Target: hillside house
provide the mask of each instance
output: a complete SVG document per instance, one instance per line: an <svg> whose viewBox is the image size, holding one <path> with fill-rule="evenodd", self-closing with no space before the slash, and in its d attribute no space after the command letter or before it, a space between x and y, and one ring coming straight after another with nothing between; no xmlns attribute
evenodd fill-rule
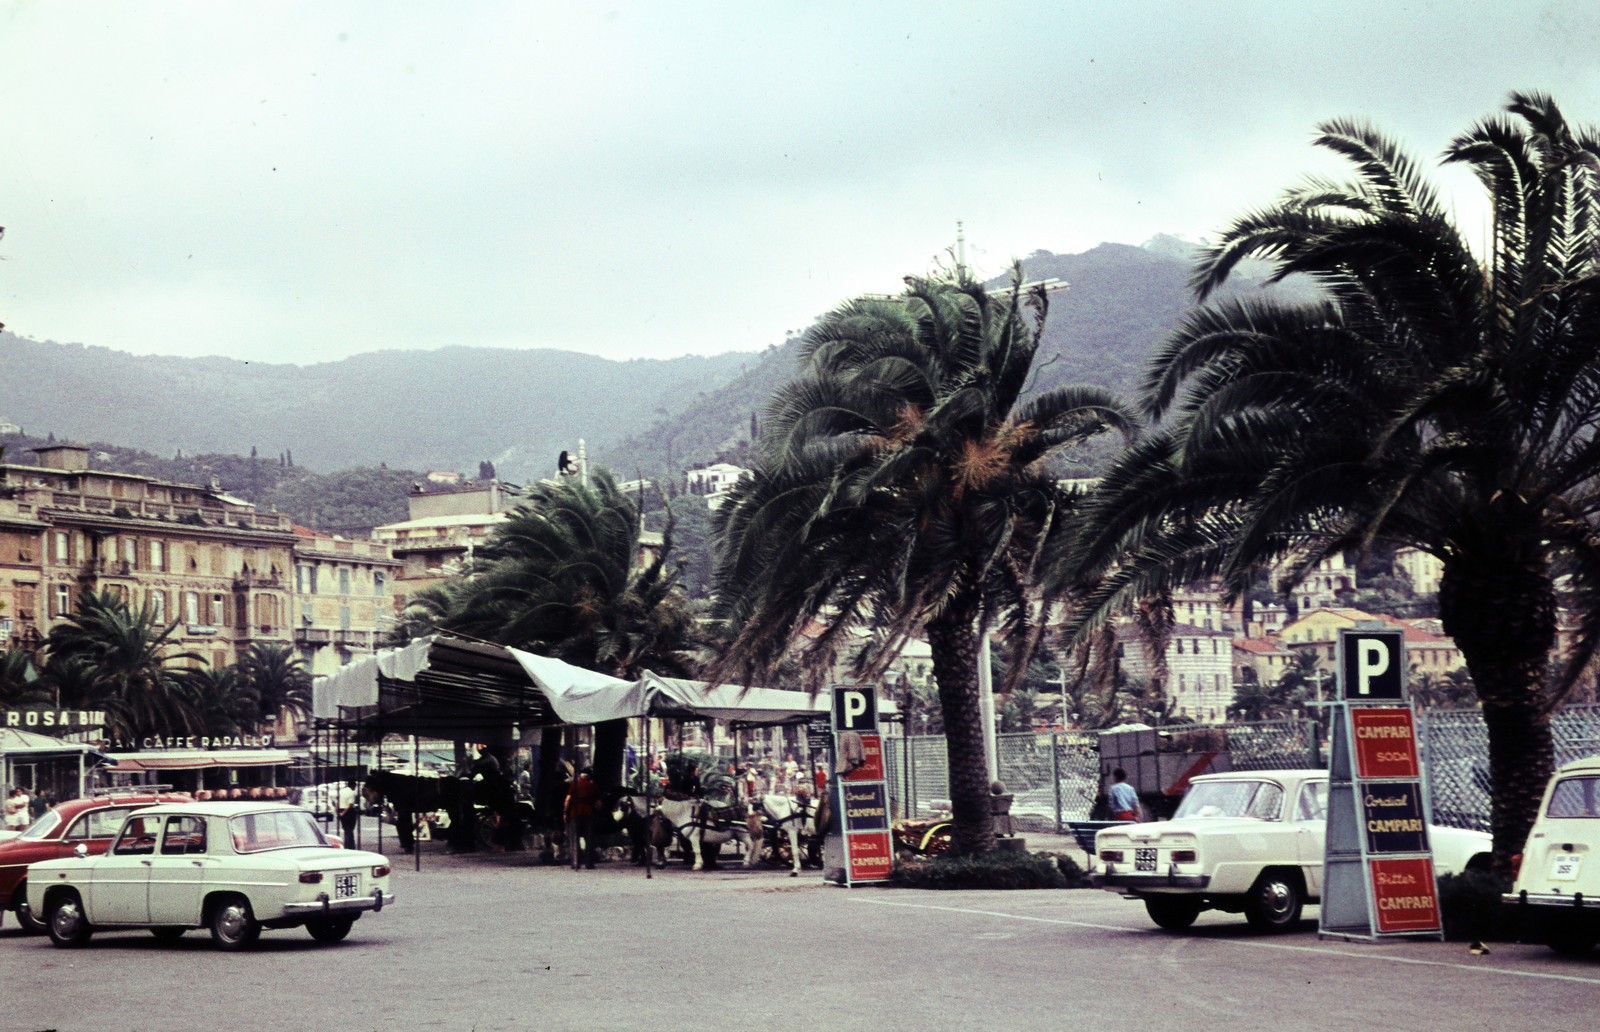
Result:
<svg viewBox="0 0 1600 1032"><path fill-rule="evenodd" d="M752 470L726 463L715 463L705 467L685 471L685 489L687 494L705 496L709 510L716 510L738 482L752 475Z"/></svg>

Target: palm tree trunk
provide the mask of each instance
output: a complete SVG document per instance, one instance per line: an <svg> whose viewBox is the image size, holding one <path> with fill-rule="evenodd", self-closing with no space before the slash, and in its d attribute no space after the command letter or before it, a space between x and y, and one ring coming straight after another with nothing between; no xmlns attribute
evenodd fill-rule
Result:
<svg viewBox="0 0 1600 1032"><path fill-rule="evenodd" d="M975 625L979 607L974 599L958 598L927 625L933 671L938 688L947 746L948 776L956 847L962 855L986 852L995 848L994 824L990 801L988 767L977 687L977 638Z"/></svg>
<svg viewBox="0 0 1600 1032"><path fill-rule="evenodd" d="M1482 704L1488 740L1495 870L1509 877L1512 856L1521 852L1536 816L1537 807L1554 768L1554 744L1543 689L1549 654L1555 640L1555 602L1546 566L1539 555L1518 555L1514 549L1506 549L1491 562L1462 560L1446 563L1439 591L1440 611L1445 630L1461 649Z"/></svg>

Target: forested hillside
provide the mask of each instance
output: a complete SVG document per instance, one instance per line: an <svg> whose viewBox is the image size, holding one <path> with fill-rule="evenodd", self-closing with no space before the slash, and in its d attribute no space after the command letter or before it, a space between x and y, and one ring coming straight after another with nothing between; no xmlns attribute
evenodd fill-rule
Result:
<svg viewBox="0 0 1600 1032"><path fill-rule="evenodd" d="M1158 237L1141 248L1108 242L1081 254L1063 255L1038 250L1022 262L1028 280L1057 277L1071 284L1068 291L1053 294L1033 391L1074 383L1093 383L1127 391L1134 390L1148 355L1194 304L1187 286L1192 245L1171 237ZM769 348L743 373L676 414L658 420L649 430L631 435L601 453L602 460L631 478L637 469L649 477L711 460L749 438L751 414L762 412L774 390L792 378L799 355L799 337ZM1263 293L1261 264L1248 262L1220 293L1220 297ZM1311 297L1309 285L1293 282L1270 287L1270 294L1290 301ZM988 282L993 288L1007 285L1009 277L998 277Z"/></svg>
<svg viewBox="0 0 1600 1032"><path fill-rule="evenodd" d="M383 463L417 469L470 469L490 458L508 478L521 479L548 473L559 450L575 447L579 437L599 448L672 415L735 377L755 356L745 353L620 362L574 352L453 347L430 351L387 351L305 367L229 360L136 356L103 348L35 341L0 332L0 414L33 435L111 441L163 455L183 452L272 455L291 450L299 464L320 471Z"/></svg>

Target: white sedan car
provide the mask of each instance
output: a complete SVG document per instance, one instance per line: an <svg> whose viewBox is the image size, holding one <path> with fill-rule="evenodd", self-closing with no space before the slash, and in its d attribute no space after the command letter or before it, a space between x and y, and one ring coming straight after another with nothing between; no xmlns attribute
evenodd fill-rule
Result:
<svg viewBox="0 0 1600 1032"><path fill-rule="evenodd" d="M1097 833L1095 857L1103 867L1089 876L1097 886L1143 901L1153 922L1166 929L1185 929L1207 908L1244 914L1252 926L1264 931L1283 931L1299 923L1303 905L1320 901L1325 840L1328 776L1323 770L1274 770L1205 775L1194 778L1171 821L1111 826ZM1436 876L1487 866L1492 848L1492 837L1480 832L1429 826Z"/></svg>
<svg viewBox="0 0 1600 1032"><path fill-rule="evenodd" d="M1571 955L1587 954L1600 939L1600 908L1593 902L1600 898L1600 862L1586 860L1589 853L1600 849L1600 757L1593 756L1562 766L1547 786L1538 815L1518 863L1513 892L1503 897L1505 902L1519 905L1529 938L1544 942L1554 950Z"/></svg>
<svg viewBox="0 0 1600 1032"><path fill-rule="evenodd" d="M28 903L58 947L80 947L99 929L149 928L160 939L176 938L191 928L207 928L219 949L234 950L251 946L263 930L304 926L320 942L341 941L364 911L379 911L395 900L387 890L390 867L382 854L332 847L306 809L286 805L243 802L200 802L152 806L129 815L104 856L79 855L33 864L28 869Z"/></svg>

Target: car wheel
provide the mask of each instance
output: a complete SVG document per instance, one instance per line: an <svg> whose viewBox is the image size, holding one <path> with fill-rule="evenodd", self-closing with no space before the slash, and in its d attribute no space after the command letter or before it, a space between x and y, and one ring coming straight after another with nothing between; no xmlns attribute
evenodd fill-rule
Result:
<svg viewBox="0 0 1600 1032"><path fill-rule="evenodd" d="M348 918L319 919L306 922L306 928L312 938L321 943L336 943L343 940L349 933L356 919Z"/></svg>
<svg viewBox="0 0 1600 1032"><path fill-rule="evenodd" d="M150 928L151 932L156 939L165 942L175 941L182 937L186 929L180 926L161 926Z"/></svg>
<svg viewBox="0 0 1600 1032"><path fill-rule="evenodd" d="M1161 928L1174 931L1188 928L1198 917L1202 909L1199 902L1183 898L1174 899L1152 896L1144 899L1147 912L1152 921Z"/></svg>
<svg viewBox="0 0 1600 1032"><path fill-rule="evenodd" d="M1547 945L1554 951L1567 956L1582 956L1588 954L1597 943L1597 933L1591 928L1575 924L1562 924L1551 927L1546 936Z"/></svg>
<svg viewBox="0 0 1600 1032"><path fill-rule="evenodd" d="M44 934L48 931L46 924L35 916L29 906L24 902L19 904L15 912L19 925L25 934L36 935ZM26 901L26 881L20 883L13 898Z"/></svg>
<svg viewBox="0 0 1600 1032"><path fill-rule="evenodd" d="M241 896L228 896L216 902L211 911L209 926L213 941L217 948L227 951L241 950L253 945L260 935L262 925L254 919L248 900Z"/></svg>
<svg viewBox="0 0 1600 1032"><path fill-rule="evenodd" d="M1250 925L1259 931L1280 932L1290 930L1300 921L1303 905L1303 898L1298 878L1291 872L1283 870L1270 870L1263 873L1249 893L1245 905L1245 915Z"/></svg>
<svg viewBox="0 0 1600 1032"><path fill-rule="evenodd" d="M93 930L84 913L81 901L75 892L68 891L55 896L47 905L47 931L53 944L60 948L75 948L83 946L88 942Z"/></svg>

